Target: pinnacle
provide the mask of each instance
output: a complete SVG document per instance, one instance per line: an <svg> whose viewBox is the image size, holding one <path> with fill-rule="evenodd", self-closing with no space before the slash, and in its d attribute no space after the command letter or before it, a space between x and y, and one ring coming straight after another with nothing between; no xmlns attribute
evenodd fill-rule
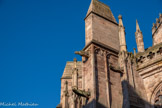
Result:
<svg viewBox="0 0 162 108"><path fill-rule="evenodd" d="M118 19L122 19L122 15L120 15L119 14Z"/></svg>
<svg viewBox="0 0 162 108"><path fill-rule="evenodd" d="M158 20L160 19L156 18L156 22L160 21Z"/></svg>
<svg viewBox="0 0 162 108"><path fill-rule="evenodd" d="M77 59L75 57L73 61L76 62L77 62Z"/></svg>
<svg viewBox="0 0 162 108"><path fill-rule="evenodd" d="M120 15L118 16L119 22L119 26L122 26L123 27L122 15Z"/></svg>
<svg viewBox="0 0 162 108"><path fill-rule="evenodd" d="M136 31L141 31L137 20L136 21Z"/></svg>

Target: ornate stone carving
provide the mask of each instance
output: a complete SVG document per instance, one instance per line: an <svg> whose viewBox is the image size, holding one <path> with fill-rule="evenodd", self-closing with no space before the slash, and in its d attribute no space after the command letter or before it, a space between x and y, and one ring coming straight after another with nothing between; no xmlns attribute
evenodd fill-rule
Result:
<svg viewBox="0 0 162 108"><path fill-rule="evenodd" d="M98 47L94 47L94 53L97 54L99 53L101 49Z"/></svg>
<svg viewBox="0 0 162 108"><path fill-rule="evenodd" d="M162 107L162 86L161 89L156 93L155 102L155 108L159 108Z"/></svg>
<svg viewBox="0 0 162 108"><path fill-rule="evenodd" d="M75 51L75 54L77 54L84 57L89 58L89 53L86 51Z"/></svg>
<svg viewBox="0 0 162 108"><path fill-rule="evenodd" d="M90 95L90 91L80 90L74 87L73 89L72 89L75 94L80 97L84 97L88 99L89 99Z"/></svg>
<svg viewBox="0 0 162 108"><path fill-rule="evenodd" d="M110 69L117 72L122 72L122 74L124 70L122 68L113 66L114 65L109 64Z"/></svg>
<svg viewBox="0 0 162 108"><path fill-rule="evenodd" d="M140 57L137 61L138 62L143 63L145 59L145 57L141 56Z"/></svg>
<svg viewBox="0 0 162 108"><path fill-rule="evenodd" d="M154 108L161 108L162 106L162 82L159 84L158 84L153 92L151 100L151 102L154 106Z"/></svg>
<svg viewBox="0 0 162 108"><path fill-rule="evenodd" d="M157 52L158 54L162 54L162 48L161 46Z"/></svg>
<svg viewBox="0 0 162 108"><path fill-rule="evenodd" d="M148 56L147 57L147 58L152 59L155 55L155 53L150 52Z"/></svg>

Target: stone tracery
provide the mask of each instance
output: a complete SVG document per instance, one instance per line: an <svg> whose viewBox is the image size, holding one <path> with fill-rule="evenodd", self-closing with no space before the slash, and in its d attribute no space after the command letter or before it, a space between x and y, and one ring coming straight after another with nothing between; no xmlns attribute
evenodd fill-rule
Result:
<svg viewBox="0 0 162 108"><path fill-rule="evenodd" d="M151 101L153 106L155 106L152 108L162 108L162 81L155 89L152 95Z"/></svg>

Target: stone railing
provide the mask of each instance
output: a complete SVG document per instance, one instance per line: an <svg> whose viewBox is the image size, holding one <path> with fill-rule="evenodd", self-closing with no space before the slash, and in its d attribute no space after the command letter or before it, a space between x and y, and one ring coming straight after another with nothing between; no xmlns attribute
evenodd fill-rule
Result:
<svg viewBox="0 0 162 108"><path fill-rule="evenodd" d="M159 44L154 46L147 49L145 52L141 53L137 53L136 57L137 61L137 64L138 68L142 68L143 67L148 66L162 59L162 43Z"/></svg>

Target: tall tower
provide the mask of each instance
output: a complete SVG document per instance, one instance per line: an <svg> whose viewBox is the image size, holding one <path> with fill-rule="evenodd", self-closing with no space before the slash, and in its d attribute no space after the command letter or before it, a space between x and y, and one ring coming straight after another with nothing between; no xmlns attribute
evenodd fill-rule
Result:
<svg viewBox="0 0 162 108"><path fill-rule="evenodd" d="M116 21L109 7L97 0L92 0L85 18L85 47L80 51L74 52L82 56L82 61L78 61L75 59L67 62L61 79L61 93L60 104L55 108L149 108L158 107L161 105L162 87L162 25L162 14L160 14L160 18L156 20L156 24L154 24L152 30L153 42L153 46L145 50L144 49L143 35L140 29L138 22L136 20L136 30L135 34L138 52L137 54L134 48L134 55L132 52L128 52L126 43L125 34L125 28L123 24L122 17L121 15L118 16L119 24Z"/></svg>
<svg viewBox="0 0 162 108"><path fill-rule="evenodd" d="M122 106L122 95L121 78L120 80L121 75L121 71L117 69L118 64L119 42L119 27L109 7L106 5L97 0L92 0L85 19L85 30L86 44L84 49L83 50L82 59L83 65L82 63L83 68L82 72L82 84L83 90L88 91L90 91L90 96L85 105L85 108L118 108L116 107L121 108ZM87 53L87 56L83 55Z"/></svg>
<svg viewBox="0 0 162 108"><path fill-rule="evenodd" d="M94 41L96 41L109 46L115 50L119 50L119 44L118 29L118 25L109 7L106 5L97 0L92 0L86 16L85 21L85 25L86 41L86 45L91 42Z"/></svg>

